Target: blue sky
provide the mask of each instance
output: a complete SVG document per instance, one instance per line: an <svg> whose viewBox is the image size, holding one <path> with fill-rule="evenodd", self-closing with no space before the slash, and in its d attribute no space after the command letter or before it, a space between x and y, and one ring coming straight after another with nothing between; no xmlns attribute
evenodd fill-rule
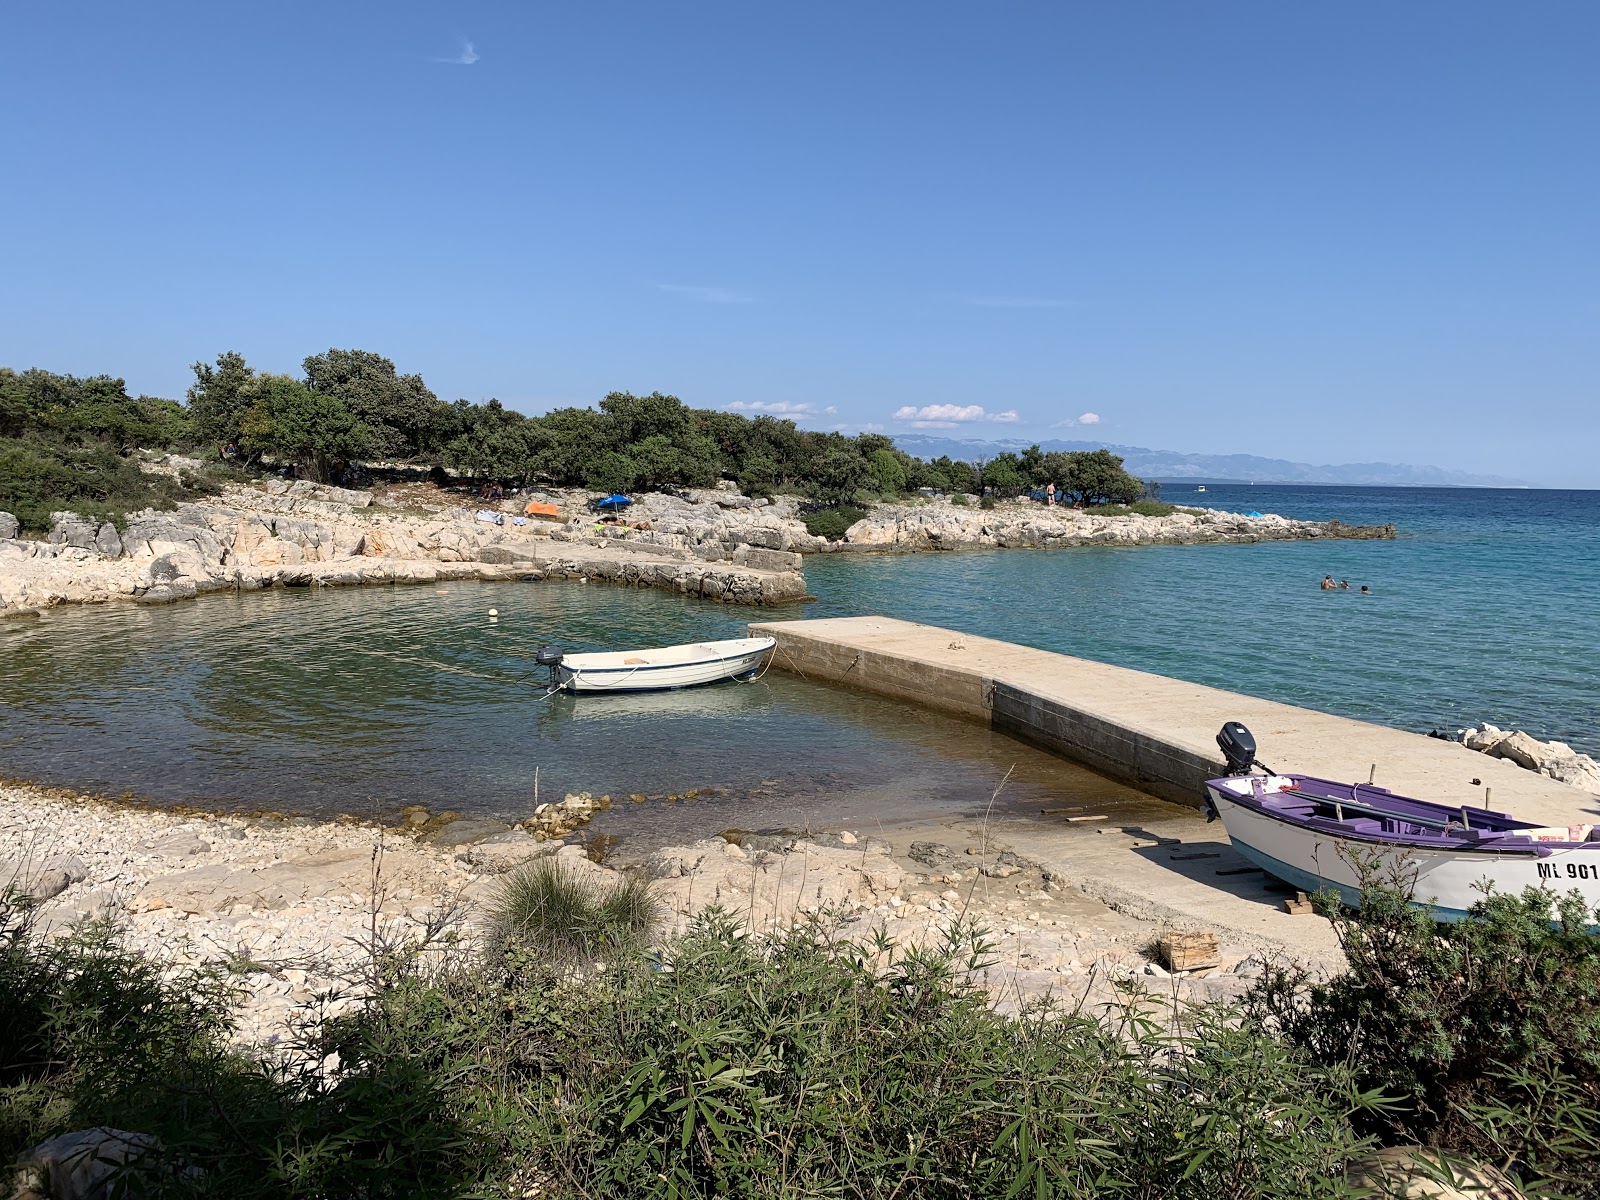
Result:
<svg viewBox="0 0 1600 1200"><path fill-rule="evenodd" d="M1 192L0 364L125 375L134 390L181 396L191 362L232 348L277 371L332 345L382 351L447 397L498 398L529 413L617 390L667 390L696 405L791 413L813 427L1081 438L1196 452L1249 452L1311 461L1414 461L1568 486L1600 487L1599 6L1588 0L1527 3L874 3L142 4L12 0L0 6L0 90L9 183Z"/></svg>

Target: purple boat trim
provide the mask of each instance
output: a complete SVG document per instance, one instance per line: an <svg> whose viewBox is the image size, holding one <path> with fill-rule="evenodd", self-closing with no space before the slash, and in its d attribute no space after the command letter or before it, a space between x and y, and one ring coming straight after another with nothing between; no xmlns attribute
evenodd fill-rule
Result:
<svg viewBox="0 0 1600 1200"><path fill-rule="evenodd" d="M1451 807L1402 796L1371 784L1348 784L1303 775L1287 774L1271 778L1293 780L1295 788L1268 792L1259 787L1265 776L1236 776L1208 781L1208 785L1243 807L1294 826L1368 844L1468 853L1488 857L1547 857L1559 850L1589 849L1600 855L1600 841L1536 841L1527 831L1546 829L1501 812L1467 806ZM1244 779L1256 781L1244 794L1233 790Z"/></svg>

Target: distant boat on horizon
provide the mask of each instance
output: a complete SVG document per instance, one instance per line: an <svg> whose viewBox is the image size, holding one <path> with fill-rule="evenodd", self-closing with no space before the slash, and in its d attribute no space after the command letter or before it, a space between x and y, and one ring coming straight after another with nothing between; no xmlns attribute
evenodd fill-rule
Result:
<svg viewBox="0 0 1600 1200"><path fill-rule="evenodd" d="M1206 492L1206 486L1202 484L1197 486L1196 491L1199 492Z"/></svg>

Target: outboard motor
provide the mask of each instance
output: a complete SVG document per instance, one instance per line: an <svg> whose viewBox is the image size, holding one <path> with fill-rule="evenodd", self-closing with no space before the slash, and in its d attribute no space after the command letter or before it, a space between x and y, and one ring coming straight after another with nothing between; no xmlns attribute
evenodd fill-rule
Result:
<svg viewBox="0 0 1600 1200"><path fill-rule="evenodd" d="M559 686L561 681L559 668L565 657L560 647L552 645L542 646L536 653L535 660L538 666L546 667L549 671L551 688Z"/></svg>
<svg viewBox="0 0 1600 1200"><path fill-rule="evenodd" d="M1252 767L1260 765L1256 759L1256 742L1251 732L1241 722L1231 721L1224 724L1217 736L1216 741L1227 763L1229 775L1244 775L1250 773Z"/></svg>

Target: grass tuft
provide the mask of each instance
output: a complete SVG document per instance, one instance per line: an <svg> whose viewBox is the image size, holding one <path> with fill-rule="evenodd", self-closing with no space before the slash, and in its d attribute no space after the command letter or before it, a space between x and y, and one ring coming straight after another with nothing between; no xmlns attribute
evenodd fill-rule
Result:
<svg viewBox="0 0 1600 1200"><path fill-rule="evenodd" d="M499 950L517 948L566 961L585 961L642 947L661 918L661 907L650 892L648 880L629 875L605 889L553 855L526 864L505 877L489 906L490 943Z"/></svg>

